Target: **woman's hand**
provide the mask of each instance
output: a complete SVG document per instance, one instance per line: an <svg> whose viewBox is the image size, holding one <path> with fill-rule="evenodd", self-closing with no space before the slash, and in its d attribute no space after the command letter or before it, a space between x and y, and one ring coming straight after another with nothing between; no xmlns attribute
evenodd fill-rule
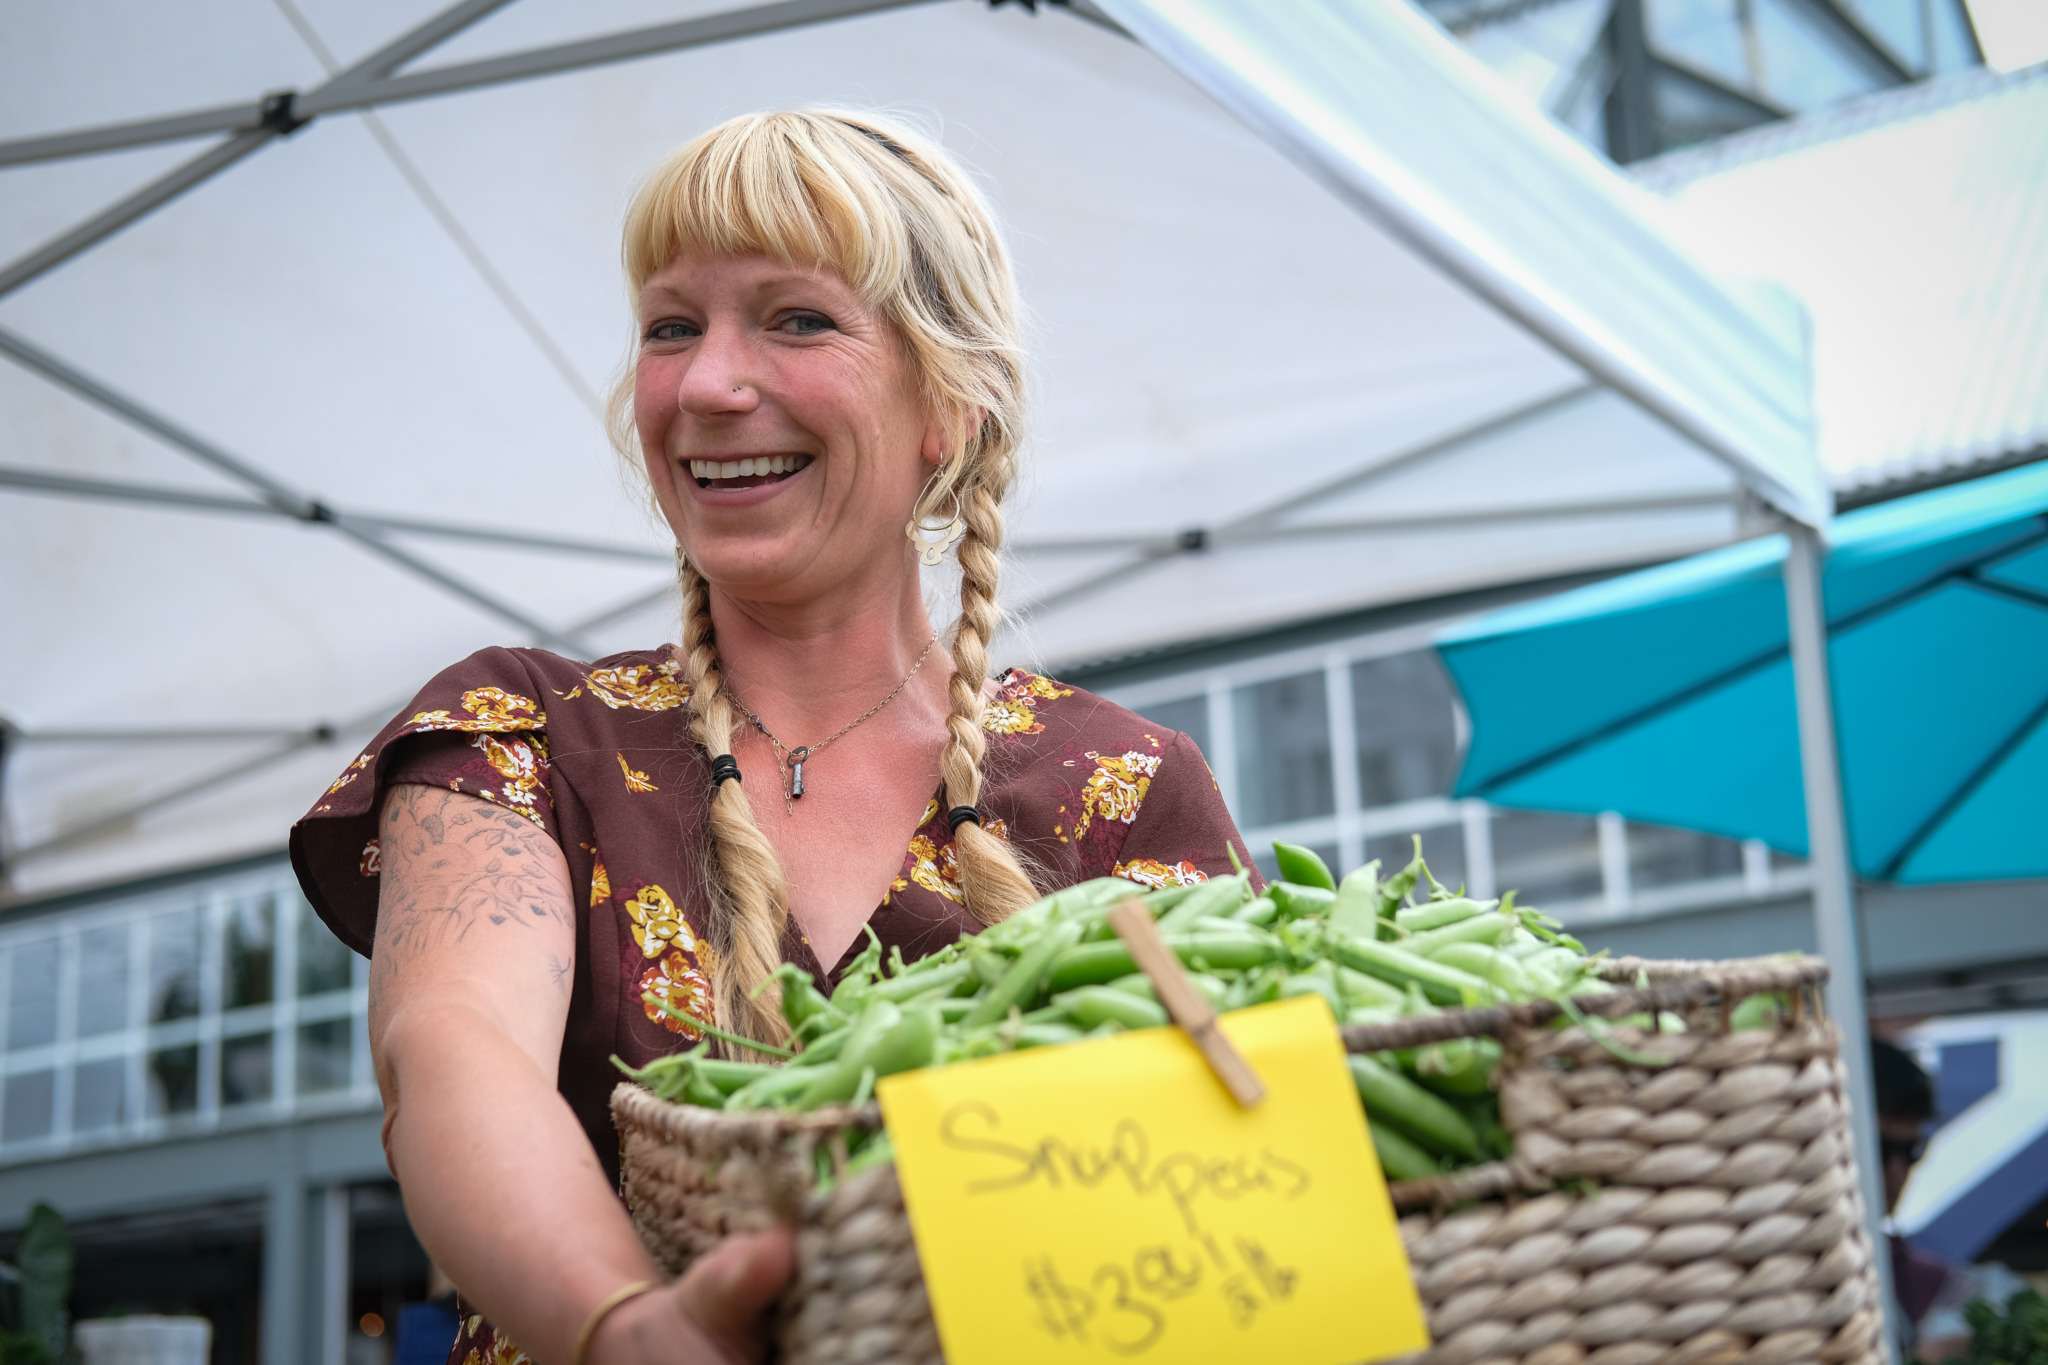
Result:
<svg viewBox="0 0 2048 1365"><path fill-rule="evenodd" d="M607 1317L594 1335L586 1358L588 1365L752 1365L766 1355L765 1312L787 1283L794 1268L794 1238L791 1230L780 1228L765 1232L731 1237L695 1264L677 1284L627 1302Z"/></svg>

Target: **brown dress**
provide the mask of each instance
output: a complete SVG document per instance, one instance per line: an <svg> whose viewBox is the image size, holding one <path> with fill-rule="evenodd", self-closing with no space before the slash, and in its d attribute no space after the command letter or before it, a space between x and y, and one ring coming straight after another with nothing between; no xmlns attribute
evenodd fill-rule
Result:
<svg viewBox="0 0 2048 1365"><path fill-rule="evenodd" d="M667 651L628 652L586 665L540 650L492 648L441 672L357 757L291 832L292 861L310 903L345 944L368 956L378 908L377 817L383 791L395 782L446 786L518 811L557 841L566 856L577 901L577 957L557 1084L615 1182L620 1155L607 1100L618 1079L611 1055L637 1066L686 1046L699 1036L691 1026L643 1002L649 993L708 1023L714 962L702 870L708 831L709 765L688 734L687 692ZM983 828L1014 843L1054 888L1109 874L1152 885L1197 881L1231 870L1230 845L1251 862L1194 741L1087 692L1015 670L1000 678L983 723L990 734L982 798ZM906 851L898 877L869 922L883 945L914 960L982 927L964 908L948 826L935 793ZM792 921L783 954L827 985L866 941L864 936L826 973ZM482 1346L489 1327L464 1321L463 1341Z"/></svg>

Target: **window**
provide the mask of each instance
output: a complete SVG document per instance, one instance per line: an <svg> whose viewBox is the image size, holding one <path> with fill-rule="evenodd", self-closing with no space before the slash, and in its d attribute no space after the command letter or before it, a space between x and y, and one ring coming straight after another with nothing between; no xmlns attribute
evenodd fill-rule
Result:
<svg viewBox="0 0 2048 1365"><path fill-rule="evenodd" d="M1433 651L1421 651L1364 661L1351 666L1351 681L1360 801L1367 808L1446 794L1455 775L1456 749L1455 707L1448 679Z"/></svg>
<svg viewBox="0 0 2048 1365"><path fill-rule="evenodd" d="M1627 827L1628 861L1631 889L1640 890L1741 875L1744 869L1740 843L1689 830L1630 822Z"/></svg>
<svg viewBox="0 0 2048 1365"><path fill-rule="evenodd" d="M0 928L0 989L4 989L4 1050L0 1050L0 1164L58 1154L75 1145L95 1146L288 1119L303 1105L321 1112L376 1108L377 1094L360 1055L367 1016L366 974L303 901L288 869L279 866L106 906L89 906Z"/></svg>
<svg viewBox="0 0 2048 1365"><path fill-rule="evenodd" d="M1238 738L1237 786L1241 823L1257 827L1330 814L1334 808L1329 721L1324 675L1320 671L1272 680L1237 689L1233 697L1233 716Z"/></svg>
<svg viewBox="0 0 2048 1365"><path fill-rule="evenodd" d="M1596 821L1592 817L1529 811L1503 811L1491 823L1496 886L1500 891L1517 890L1517 903L1539 907L1588 899L1602 895L1603 880Z"/></svg>

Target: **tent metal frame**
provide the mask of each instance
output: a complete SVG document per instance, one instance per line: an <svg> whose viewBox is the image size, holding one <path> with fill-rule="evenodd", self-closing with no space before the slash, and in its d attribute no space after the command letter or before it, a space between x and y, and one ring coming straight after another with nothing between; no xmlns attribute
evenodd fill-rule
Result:
<svg viewBox="0 0 2048 1365"><path fill-rule="evenodd" d="M0 268L2 298L265 147L324 115L464 91L924 3L920 0L782 0L690 20L404 74L402 68L507 4L510 0L463 0L307 92L279 91L252 102L0 143L1 167L226 133L226 139L60 235ZM1843 1034L1852 1095L1861 1101L1871 1093L1846 823L1827 675L1827 629L1821 591L1822 532L1786 519L1792 549L1785 572L1820 943L1834 967L1827 1001ZM278 513L332 529L428 582L571 654L586 624L558 631L392 544L387 527L333 510L12 335L0 332L0 352L247 486ZM1730 449L1642 375L1522 294L1478 258L1416 217L1411 205L1389 206L1332 183L1344 198L1603 384L1725 463L1741 484L1758 482L1744 452ZM286 739L277 748L16 853L16 859L89 837L92 833L244 776L320 740L320 726ZM1881 1234L1881 1208L1874 1126L1856 1124L1858 1166L1873 1238ZM1242 519L1208 533L1180 535L1169 548L1148 545L1129 565L1092 580L1101 587L1172 554L1203 548L1213 536L1248 531ZM295 1355L291 1320L266 1325L264 1359L281 1361ZM1097 22L1109 22L1089 0L1071 0L1062 7Z"/></svg>

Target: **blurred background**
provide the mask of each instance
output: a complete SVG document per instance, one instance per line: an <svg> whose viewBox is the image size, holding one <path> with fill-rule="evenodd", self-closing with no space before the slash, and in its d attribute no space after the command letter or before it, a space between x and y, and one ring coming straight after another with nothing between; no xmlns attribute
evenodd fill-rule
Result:
<svg viewBox="0 0 2048 1365"><path fill-rule="evenodd" d="M1806 843L1734 821L1661 824L1624 799L1495 804L1459 778L1476 724L1436 642L1502 612L1778 531L1771 501L1609 371L1435 239L1261 126L1213 68L1128 32L1114 3L786 3L759 10L691 0L193 0L192 4L0 2L0 667L0 1259L41 1200L64 1214L75 1249L74 1313L189 1313L210 1320L212 1361L383 1365L432 1275L385 1170L365 1031L366 971L304 904L283 853L285 830L421 681L485 644L538 644L587 658L674 638L670 554L597 421L630 339L615 234L633 180L670 146L736 111L801 103L879 104L925 122L981 176L1013 233L1036 345L1037 435L1012 529L1011 626L997 660L1041 668L1195 737L1252 849L1301 842L1342 871L1422 845L1439 880L1545 907L1594 948L1673 958L1818 949ZM1848 516L1998 476L2048 456L2048 8L2030 0L1374 0L1355 7L1435 61L1476 114L1363 69L1396 161L1457 151L1457 174L1526 213L1494 240L1512 264L1580 263L1549 316L1632 316L1712 358L1730 335L1765 358L1772 420L1798 437L1807 502ZM1932 1076L1931 1143L1895 1218L1944 1261L2048 1272L2048 883L2030 866L1982 863L1933 879L1866 871L1855 892L1868 1015ZM1981 637L1943 657L1960 672L2020 669L2005 640ZM1602 280L1601 233L1634 245Z"/></svg>

